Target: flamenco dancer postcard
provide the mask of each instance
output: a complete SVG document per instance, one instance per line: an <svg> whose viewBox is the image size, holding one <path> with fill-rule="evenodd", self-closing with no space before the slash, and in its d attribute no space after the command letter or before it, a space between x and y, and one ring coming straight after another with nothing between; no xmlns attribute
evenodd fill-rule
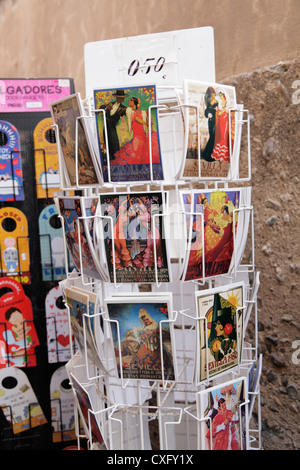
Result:
<svg viewBox="0 0 300 470"><path fill-rule="evenodd" d="M98 141L104 178L104 182L123 182L163 180L163 174L156 107L156 86L146 86L132 87L124 89L108 89L94 90L94 103Z"/></svg>
<svg viewBox="0 0 300 470"><path fill-rule="evenodd" d="M227 86L219 84L211 84L194 81L184 80L184 101L187 106L186 125L186 135L184 164L182 170L182 178L189 178L201 177L213 179L226 179L229 175L231 160L233 153L236 119L235 120L236 97L235 88L232 86ZM201 163L199 169L199 160Z"/></svg>
<svg viewBox="0 0 300 470"><path fill-rule="evenodd" d="M147 193L141 193L100 195L102 216L108 217L103 221L103 237L111 282L131 283L140 282L169 282L169 269L163 225L163 217L158 215L163 214L163 193L159 192Z"/></svg>

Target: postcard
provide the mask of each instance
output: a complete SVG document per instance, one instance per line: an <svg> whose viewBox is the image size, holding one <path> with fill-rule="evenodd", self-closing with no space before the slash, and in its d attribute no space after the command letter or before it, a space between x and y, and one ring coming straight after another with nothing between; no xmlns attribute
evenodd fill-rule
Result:
<svg viewBox="0 0 300 470"><path fill-rule="evenodd" d="M94 89L94 103L99 149L104 182L125 182L163 180L163 173L159 135L157 111L155 107L157 102L155 85L148 86L137 86L124 89Z"/></svg>
<svg viewBox="0 0 300 470"><path fill-rule="evenodd" d="M234 87L220 84L213 84L188 80L184 80L184 99L187 109L185 120L186 124L186 137L184 165L182 171L182 178L198 177L210 179L219 178L227 178L230 170L231 157L233 152L235 129L235 112L233 111L236 107L236 96Z"/></svg>
<svg viewBox="0 0 300 470"><path fill-rule="evenodd" d="M78 271L89 277L102 280L102 274L96 261L96 256L92 249L92 245L90 241L90 235L89 230L93 230L93 226L90 221L87 225L83 222L83 218L86 214L82 211L82 202L81 197L59 197L56 201L58 211L63 220L64 237L71 257ZM99 199L98 198L85 198L85 204L89 201L89 213L95 214L97 204Z"/></svg>
<svg viewBox="0 0 300 470"><path fill-rule="evenodd" d="M201 421L200 426L200 450L247 450L249 437L248 432L247 420L248 410L246 403L248 402L247 383L245 376L207 389L199 392L196 395L198 417Z"/></svg>
<svg viewBox="0 0 300 470"><path fill-rule="evenodd" d="M97 237L97 231L98 213L100 212L99 203L99 197L92 196L90 197L81 197L81 206L83 219L80 221L83 225L85 237L88 243L88 246L83 245L81 250L86 251L91 253L95 266L98 272L97 279L108 281L108 275L104 261L105 257L101 248L103 243L103 239Z"/></svg>
<svg viewBox="0 0 300 470"><path fill-rule="evenodd" d="M187 215L188 232L189 236L187 252L187 260L183 275L185 281L207 277L213 277L228 273L232 264L234 245L234 235L236 231L238 216L236 211L240 206L240 189L235 189L229 190L206 190L202 192L197 190L193 191L191 202L189 202L189 196L185 195L184 205L193 208L192 212Z"/></svg>
<svg viewBox="0 0 300 470"><path fill-rule="evenodd" d="M104 440L99 426L94 413L94 408L92 403L91 398L87 389L89 385L88 383L86 386L81 385L79 381L75 377L71 372L70 377L74 395L78 404L79 409L82 420L87 436L91 437L91 439L93 446L93 450L107 450L107 448Z"/></svg>
<svg viewBox="0 0 300 470"><path fill-rule="evenodd" d="M83 358L87 352L87 357L102 370L104 370L103 364L100 358L94 341L93 330L89 321L89 308L91 304L89 296L82 292L71 288L66 288L65 292L66 300L66 304L69 310L69 317L71 329ZM92 310L91 314L93 315L94 311Z"/></svg>
<svg viewBox="0 0 300 470"><path fill-rule="evenodd" d="M171 299L169 295L138 298L115 297L104 300L111 328L117 367L120 377L124 379L153 380L159 380L174 381L176 374L176 360L174 349L172 314L173 316Z"/></svg>
<svg viewBox="0 0 300 470"><path fill-rule="evenodd" d="M86 116L81 101L79 92L60 100L50 103L50 110L52 118L57 130L57 144L62 154L62 160L65 178L68 187L74 188L84 186L97 186L102 184L101 174L99 166L92 142L92 134L89 132L90 128L85 121Z"/></svg>
<svg viewBox="0 0 300 470"><path fill-rule="evenodd" d="M197 323L199 338L199 351L197 365L197 374L199 378L199 382L209 379L228 371L239 365L242 356L243 334L243 325L244 293L245 287L243 282L241 283L234 283L208 290L196 291L195 296L198 321Z"/></svg>
<svg viewBox="0 0 300 470"><path fill-rule="evenodd" d="M140 282L169 282L169 273L166 241L164 235L164 221L162 216L164 208L164 193L160 192L147 193L119 193L100 195L101 209L103 218L103 234L107 260L111 282L125 283Z"/></svg>
<svg viewBox="0 0 300 470"><path fill-rule="evenodd" d="M90 329L90 333L91 333L93 337L95 337L94 322L94 316L97 315L98 303L99 305L98 298L98 294L94 292L81 288L77 286L73 285L71 289L81 293L88 297L89 307L89 316L91 317L88 325Z"/></svg>

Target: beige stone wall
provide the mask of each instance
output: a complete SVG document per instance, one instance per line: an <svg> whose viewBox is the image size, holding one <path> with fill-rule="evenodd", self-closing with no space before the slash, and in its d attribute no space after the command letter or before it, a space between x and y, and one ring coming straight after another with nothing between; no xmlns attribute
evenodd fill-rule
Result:
<svg viewBox="0 0 300 470"><path fill-rule="evenodd" d="M276 63L281 60L292 59L300 55L300 46L298 25L300 10L300 0L122 0L0 0L1 13L0 18L0 74L1 78L48 77L68 76L74 78L76 89L85 97L83 49L84 43L129 36L205 26L213 26L215 33L215 52L217 81L230 76L250 71Z"/></svg>

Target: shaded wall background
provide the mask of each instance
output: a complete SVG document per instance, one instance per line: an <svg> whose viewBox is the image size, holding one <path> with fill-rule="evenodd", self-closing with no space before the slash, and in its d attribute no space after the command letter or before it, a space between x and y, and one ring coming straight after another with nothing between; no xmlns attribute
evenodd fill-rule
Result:
<svg viewBox="0 0 300 470"><path fill-rule="evenodd" d="M252 179L255 226L255 251L256 269L261 272L261 285L259 293L259 351L264 353L264 360L261 389L262 405L262 436L264 449L300 449L300 431L298 422L300 390L299 376L300 342L299 322L300 300L300 195L300 152L299 135L300 113L300 41L299 32L300 4L298 0L198 0L29 0L0 0L0 78L19 78L70 77L74 79L76 90L85 98L84 46L87 42L204 26L214 26L215 47L216 81L236 85L238 99L251 114ZM249 325L249 334L252 341L255 334L254 325Z"/></svg>

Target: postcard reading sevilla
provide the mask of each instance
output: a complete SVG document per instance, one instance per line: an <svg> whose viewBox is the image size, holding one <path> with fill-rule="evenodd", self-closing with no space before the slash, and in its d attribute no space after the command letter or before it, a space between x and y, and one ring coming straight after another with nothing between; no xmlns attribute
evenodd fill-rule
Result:
<svg viewBox="0 0 300 470"><path fill-rule="evenodd" d="M183 172L183 177L197 177L200 172L201 177L212 178L227 178L230 167L230 162L234 139L235 131L235 125L234 112L232 111L236 106L235 87L229 86L197 82L186 80L184 86L185 101L188 105L187 118L186 147L186 155L185 166ZM202 164L199 170L199 160Z"/></svg>
<svg viewBox="0 0 300 470"><path fill-rule="evenodd" d="M169 302L162 299L144 300L135 302L124 299L115 299L107 301L107 309L111 325L115 353L119 375L126 379L166 380L171 381L175 380L175 375L174 354L173 350L174 344L172 334L172 325L169 320L170 310Z"/></svg>

